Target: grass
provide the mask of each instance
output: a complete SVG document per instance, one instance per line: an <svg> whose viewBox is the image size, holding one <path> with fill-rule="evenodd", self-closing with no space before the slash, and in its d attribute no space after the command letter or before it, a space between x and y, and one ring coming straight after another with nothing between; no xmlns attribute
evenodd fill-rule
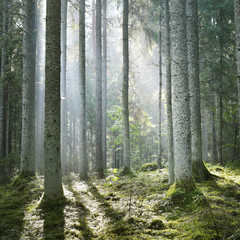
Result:
<svg viewBox="0 0 240 240"><path fill-rule="evenodd" d="M224 167L216 165L207 165L208 169L217 177L211 180L194 184L196 188L190 188L188 192L183 188L174 185L168 186L167 169L136 173L123 176L116 173L118 178L109 185L109 180L95 180L87 182L80 181L76 175L72 174L64 179L64 191L66 200L52 204L39 204L43 191L43 181L41 177L30 178L16 177L10 186L0 186L0 240L35 239L78 239L89 240L94 239L105 240L172 239L236 239L240 239L240 165L228 165Z"/></svg>

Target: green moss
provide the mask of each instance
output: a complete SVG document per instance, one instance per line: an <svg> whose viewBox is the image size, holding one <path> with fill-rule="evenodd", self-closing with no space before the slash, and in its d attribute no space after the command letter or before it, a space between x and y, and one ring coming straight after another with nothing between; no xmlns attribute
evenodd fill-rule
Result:
<svg viewBox="0 0 240 240"><path fill-rule="evenodd" d="M155 162L151 162L153 163L146 163L141 166L141 171L146 172L150 171L154 171L158 169L158 164Z"/></svg>

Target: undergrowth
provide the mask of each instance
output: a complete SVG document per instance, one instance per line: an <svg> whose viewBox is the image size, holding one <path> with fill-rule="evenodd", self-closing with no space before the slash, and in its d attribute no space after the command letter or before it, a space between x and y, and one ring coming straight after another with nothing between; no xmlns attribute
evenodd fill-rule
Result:
<svg viewBox="0 0 240 240"><path fill-rule="evenodd" d="M111 171L111 178L108 177L104 180L94 180L87 182L80 181L77 175L72 174L64 179L64 193L66 198L51 204L40 204L43 191L43 181L41 177L30 178L16 177L8 186L0 186L0 240L35 239L81 239L86 240L97 239L105 240L174 239L234 239L240 239L240 186L239 181L240 173L238 165L229 165L225 167L207 164L208 169L217 177L211 180L193 184L195 186L188 189L175 185L169 186L166 169L129 174L122 176L118 170Z"/></svg>

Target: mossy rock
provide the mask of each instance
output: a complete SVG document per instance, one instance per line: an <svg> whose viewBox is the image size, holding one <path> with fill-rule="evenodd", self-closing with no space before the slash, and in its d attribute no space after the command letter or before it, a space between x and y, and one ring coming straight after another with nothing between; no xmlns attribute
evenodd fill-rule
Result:
<svg viewBox="0 0 240 240"><path fill-rule="evenodd" d="M158 164L155 162L151 162L153 163L146 163L142 165L141 170L141 171L146 172L150 171L154 171L158 169Z"/></svg>
<svg viewBox="0 0 240 240"><path fill-rule="evenodd" d="M165 228L165 226L161 219L155 219L151 220L151 221L148 226L148 229L157 230L161 230Z"/></svg>

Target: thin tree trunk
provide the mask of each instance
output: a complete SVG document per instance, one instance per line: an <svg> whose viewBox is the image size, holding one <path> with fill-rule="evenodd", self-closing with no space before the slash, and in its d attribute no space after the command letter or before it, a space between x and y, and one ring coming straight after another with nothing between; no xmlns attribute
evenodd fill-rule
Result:
<svg viewBox="0 0 240 240"><path fill-rule="evenodd" d="M63 196L61 166L61 140L60 142L61 137L60 130L61 126L60 107L61 102L60 75L60 71L61 65L60 61L61 57L61 46L60 42L61 28L61 0L47 0L46 32L46 56L45 75L46 73L45 82L45 120L44 143L45 165L45 198L52 200Z"/></svg>
<svg viewBox="0 0 240 240"><path fill-rule="evenodd" d="M107 1L105 0L103 0L103 73L103 97L103 103L102 107L103 111L102 115L103 119L103 130L102 141L103 147L102 145L103 153L103 168L106 169L107 167L107 144L106 133L107 127L106 129L107 123Z"/></svg>
<svg viewBox="0 0 240 240"><path fill-rule="evenodd" d="M66 90L66 65L67 45L67 11L68 1L66 0L61 0L61 152L62 170L63 174L66 174L65 163L67 161L66 150L67 145L66 141L67 135L67 117L66 100L67 102L66 95L67 97Z"/></svg>
<svg viewBox="0 0 240 240"><path fill-rule="evenodd" d="M87 166L88 168L87 159L86 138L86 84L85 63L85 0L81 0L79 4L79 58L79 63L80 69L79 67L80 74L79 72L80 80L80 114L79 118L80 130L79 128L80 134L80 153L79 170L79 174L81 179L87 179Z"/></svg>
<svg viewBox="0 0 240 240"><path fill-rule="evenodd" d="M211 143L212 148L211 151L211 158L213 163L217 163L218 161L217 154L217 150L216 135L215 118L215 114L213 108L213 107L211 107L210 111L211 117L211 136L212 134ZM214 105L214 101L212 101L212 106L215 106Z"/></svg>
<svg viewBox="0 0 240 240"><path fill-rule="evenodd" d="M236 50L237 68L237 75L238 93L238 100L239 122L240 124L240 1L238 0L234 0L234 12L235 22L236 40Z"/></svg>
<svg viewBox="0 0 240 240"><path fill-rule="evenodd" d="M166 40L165 38L166 44L166 94L167 114L167 123L168 143L168 166L169 180L169 184L173 184L175 178L174 173L174 161L173 140L173 129L172 108L172 95L171 90L172 92L171 81L171 57L170 36L170 28L169 23L170 19L169 8L169 0L165 0L164 3L164 10L165 26Z"/></svg>
<svg viewBox="0 0 240 240"><path fill-rule="evenodd" d="M101 7L101 2L100 0L96 2L96 170L99 178L103 178L103 163L102 158L103 160L102 153L102 40L101 35L102 37L101 30L101 13L102 5Z"/></svg>
<svg viewBox="0 0 240 240"><path fill-rule="evenodd" d="M223 75L223 38L222 34L224 33L220 32L219 40L220 54L219 58L220 70L220 87L218 95L219 101L219 119L218 117L219 123L219 127L218 143L219 161L222 165L223 163L223 154L222 150L223 140L223 100L222 93ZM222 23L223 19L223 10L224 9L220 8L219 18L219 22L221 30L222 31L223 31Z"/></svg>
<svg viewBox="0 0 240 240"><path fill-rule="evenodd" d="M162 15L161 10L162 12L161 5L160 3L160 7L159 24L160 29L159 32L159 102L158 119L158 169L162 168L162 152L161 139L162 141L161 134L161 125L162 121L161 117L162 105Z"/></svg>
<svg viewBox="0 0 240 240"><path fill-rule="evenodd" d="M130 147L129 126L129 98L128 94L129 82L129 52L128 31L128 8L129 2L130 1L126 0L123 3L123 73L122 98L122 102L123 110L122 108L123 120L123 159L124 169L128 171L129 169L130 171Z"/></svg>

